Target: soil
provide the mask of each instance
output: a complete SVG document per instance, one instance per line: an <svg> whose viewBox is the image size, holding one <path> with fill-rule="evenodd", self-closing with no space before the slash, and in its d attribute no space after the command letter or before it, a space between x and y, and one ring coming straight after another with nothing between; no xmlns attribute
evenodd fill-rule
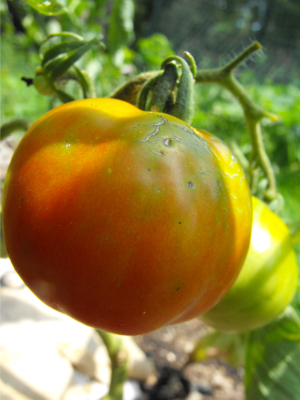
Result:
<svg viewBox="0 0 300 400"><path fill-rule="evenodd" d="M158 373L158 380L155 385L159 386L163 383L165 388L159 387L156 391L155 396L151 397L155 384L150 384L144 388L146 391L143 400L153 399L160 400L186 399L205 400L244 400L243 367L234 368L222 360L217 349L210 349L211 356L204 360L197 362L189 363L189 355L194 347L195 343L209 332L209 328L197 318L192 321L178 325L164 327L154 332L140 336L134 338L136 342L145 353L153 359ZM189 390L184 391L185 381L187 379L189 386Z"/></svg>

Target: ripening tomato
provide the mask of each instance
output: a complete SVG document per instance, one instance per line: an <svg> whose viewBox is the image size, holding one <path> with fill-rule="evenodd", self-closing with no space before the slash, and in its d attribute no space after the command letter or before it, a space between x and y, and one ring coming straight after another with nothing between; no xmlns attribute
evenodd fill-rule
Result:
<svg viewBox="0 0 300 400"><path fill-rule="evenodd" d="M192 127L174 117L165 114L145 112L125 102L112 99L87 99L69 103L56 108L46 114L31 127L16 150L7 173L3 199L4 234L8 253L16 270L33 293L49 306L89 326L120 334L136 335L152 331L166 324L181 322L195 317L211 308L224 296L236 279L246 256L251 236L252 210L249 188L240 165L222 142L208 133L195 131Z"/></svg>
<svg viewBox="0 0 300 400"><path fill-rule="evenodd" d="M298 270L296 258L288 228L282 220L268 208L266 204L257 198L253 196L253 224L250 248L240 275L233 286L224 298L214 307L199 318L209 325L219 330L230 333L236 333L255 329L268 323L282 312L291 301L296 291L298 276Z"/></svg>

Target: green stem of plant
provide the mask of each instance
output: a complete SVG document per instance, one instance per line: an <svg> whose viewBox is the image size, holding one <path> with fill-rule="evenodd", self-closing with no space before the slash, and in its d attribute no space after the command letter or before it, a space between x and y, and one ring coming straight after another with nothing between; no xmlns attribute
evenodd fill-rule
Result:
<svg viewBox="0 0 300 400"><path fill-rule="evenodd" d="M250 55L257 51L262 49L262 47L260 43L256 41L252 43L241 53L228 63L224 68L225 71L228 72L234 71L237 67L241 65Z"/></svg>
<svg viewBox="0 0 300 400"><path fill-rule="evenodd" d="M21 119L16 119L7 123L3 124L0 128L0 135L2 141L12 133L16 131L27 131L31 125L29 120L28 119L20 118Z"/></svg>
<svg viewBox="0 0 300 400"><path fill-rule="evenodd" d="M73 80L77 82L81 87L83 94L83 98L95 98L96 94L94 85L93 81L89 75L85 71L81 70L75 66L73 66L58 80ZM75 100L75 98L57 87L56 83L49 81L50 86L51 85L59 99L64 103L67 103Z"/></svg>
<svg viewBox="0 0 300 400"><path fill-rule="evenodd" d="M123 400L123 389L124 383L126 379L127 361L127 352L123 347L121 339L116 335L104 331L96 330L105 345L111 362L111 380L110 384L109 393L101 400Z"/></svg>
<svg viewBox="0 0 300 400"><path fill-rule="evenodd" d="M80 85L82 89L84 98L94 98L96 97L96 93L94 83L92 79L89 74L85 71L80 69L75 66L73 67L75 68L77 75L77 80Z"/></svg>
<svg viewBox="0 0 300 400"><path fill-rule="evenodd" d="M250 348L251 342L251 336L253 331L249 331L245 333L245 349L246 347L245 357L244 370L245 368L244 381L244 385L246 390L248 389L249 385L249 378L252 374L253 368L253 357L251 357L251 346Z"/></svg>
<svg viewBox="0 0 300 400"><path fill-rule="evenodd" d="M238 101L243 109L246 122L249 133L252 146L252 153L249 165L249 170L251 178L250 187L255 191L255 187L258 179L257 166L261 167L268 180L268 188L264 195L267 200L271 201L277 196L275 175L269 159L265 151L262 136L260 124L262 118L267 117L275 121L278 117L257 106L242 86L236 79L234 75L234 70L240 65L253 53L262 48L258 42L254 42L238 56L226 65L224 67L210 70L198 70L196 76L196 82L201 83L205 83L212 82L218 84L230 92Z"/></svg>
<svg viewBox="0 0 300 400"><path fill-rule="evenodd" d="M260 123L246 113L245 112L245 117L247 125L251 140L252 148L252 153L250 161L250 168L253 161L258 160L258 164L261 168L265 175L268 180L268 188L264 194L266 200L270 201L276 198L277 192L275 174L264 146L262 136ZM256 168L256 166L253 167Z"/></svg>

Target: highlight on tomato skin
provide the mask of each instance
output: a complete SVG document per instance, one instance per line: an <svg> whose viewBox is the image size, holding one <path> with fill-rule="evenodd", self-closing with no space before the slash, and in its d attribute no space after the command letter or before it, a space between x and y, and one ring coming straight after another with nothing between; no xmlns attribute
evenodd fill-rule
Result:
<svg viewBox="0 0 300 400"><path fill-rule="evenodd" d="M298 269L296 257L290 234L287 227L283 221L267 207L266 203L253 196L253 224L250 248L241 272L233 286L223 299L214 307L199 318L207 324L219 330L230 333L237 333L255 329L265 325L270 322L281 313L292 300L296 291L298 279Z"/></svg>
<svg viewBox="0 0 300 400"><path fill-rule="evenodd" d="M94 328L125 335L137 335L155 330L167 324L183 322L206 312L221 300L236 280L245 259L250 242L252 218L251 196L244 172L227 147L218 139L204 131L197 131L184 122L165 114L145 112L125 102L112 99L86 99L65 104L52 110L39 119L27 132L14 154L6 176L3 199L3 224L7 251L14 267L31 291L48 306Z"/></svg>

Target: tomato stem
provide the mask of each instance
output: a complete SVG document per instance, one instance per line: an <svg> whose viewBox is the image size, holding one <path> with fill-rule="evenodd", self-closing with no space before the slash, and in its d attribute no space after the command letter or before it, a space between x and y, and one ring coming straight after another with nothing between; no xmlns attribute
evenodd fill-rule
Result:
<svg viewBox="0 0 300 400"><path fill-rule="evenodd" d="M72 79L78 82L82 89L84 98L95 98L96 96L95 88L93 80L87 72L83 70L81 70L75 66L69 70L62 78L63 79Z"/></svg>
<svg viewBox="0 0 300 400"><path fill-rule="evenodd" d="M256 41L250 45L241 53L238 55L226 65L223 69L224 69L229 72L233 71L244 62L247 58L251 56L251 54L257 51L262 49L262 47L260 43Z"/></svg>
<svg viewBox="0 0 300 400"><path fill-rule="evenodd" d="M29 120L24 118L19 118L21 119L16 119L7 123L3 124L0 128L0 135L2 141L12 133L16 131L27 131L31 125Z"/></svg>
<svg viewBox="0 0 300 400"><path fill-rule="evenodd" d="M121 340L118 336L101 330L96 330L98 334L103 342L107 350L111 363L111 380L110 384L109 393L102 400L123 400L123 386L126 378L127 362L127 351L125 350Z"/></svg>
<svg viewBox="0 0 300 400"><path fill-rule="evenodd" d="M240 83L237 80L234 75L234 70L239 66L254 52L262 48L258 42L254 42L239 55L223 67L209 70L198 70L196 76L196 83L216 83L230 92L238 101L243 109L246 123L251 141L252 149L248 170L250 174L250 185L252 190L252 194L256 194L259 177L259 168L264 173L268 181L268 186L263 195L265 200L272 201L278 197L276 186L275 174L268 156L265 149L262 137L260 122L265 117L269 118L273 121L277 121L278 117L259 107L251 98Z"/></svg>
<svg viewBox="0 0 300 400"><path fill-rule="evenodd" d="M253 162L257 161L258 166L261 168L265 175L268 180L268 187L264 194L266 200L270 201L275 199L277 195L276 182L274 171L271 164L270 160L265 150L261 130L261 126L259 122L249 115L245 113L246 122L250 136L252 147L252 152L250 160L250 169ZM256 165L254 165L254 169L257 169ZM255 187L253 191L257 188Z"/></svg>

